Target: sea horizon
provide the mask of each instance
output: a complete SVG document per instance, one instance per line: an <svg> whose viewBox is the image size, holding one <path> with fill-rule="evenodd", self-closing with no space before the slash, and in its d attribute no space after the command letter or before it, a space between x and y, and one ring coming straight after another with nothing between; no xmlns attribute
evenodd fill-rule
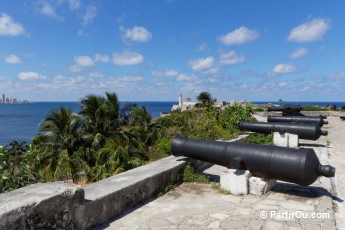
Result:
<svg viewBox="0 0 345 230"><path fill-rule="evenodd" d="M38 134L40 124L49 113L49 111L63 107L67 107L76 113L80 113L80 102L66 101L56 102L38 101L36 102L32 102L25 104L0 104L0 146L5 146L14 140L25 141L29 144L34 136ZM120 107L128 103L135 103L140 106L145 106L153 119L159 117L161 112L170 112L173 105L178 103L178 101L120 101ZM293 101L286 101L282 102L276 101L247 101L256 104L266 104L270 103L279 105L283 104L300 105L315 105L324 106L328 104L334 104L338 107L345 106L345 102L317 101L307 101L303 102Z"/></svg>

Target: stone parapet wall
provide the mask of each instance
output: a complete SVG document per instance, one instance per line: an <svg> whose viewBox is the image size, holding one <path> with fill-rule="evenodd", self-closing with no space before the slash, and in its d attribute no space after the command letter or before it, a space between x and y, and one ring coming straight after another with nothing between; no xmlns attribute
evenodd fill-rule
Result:
<svg viewBox="0 0 345 230"><path fill-rule="evenodd" d="M171 156L155 162L122 173L83 187L71 184L61 182L49 183L40 183L21 188L7 193L0 194L0 229L90 229L95 226L110 220L125 211L125 210L138 204L144 200L151 197L159 189L168 184L173 184L180 180L180 172L183 166L186 164L185 157L175 157Z"/></svg>
<svg viewBox="0 0 345 230"><path fill-rule="evenodd" d="M84 202L84 191L79 186L56 181L55 183L38 183L9 192L0 194L0 229L5 229L9 230L14 229L76 229L74 210Z"/></svg>

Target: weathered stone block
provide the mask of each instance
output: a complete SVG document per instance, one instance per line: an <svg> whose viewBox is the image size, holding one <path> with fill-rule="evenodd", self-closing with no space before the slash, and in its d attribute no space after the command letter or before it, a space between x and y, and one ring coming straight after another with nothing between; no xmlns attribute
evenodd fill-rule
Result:
<svg viewBox="0 0 345 230"><path fill-rule="evenodd" d="M228 169L230 170L223 171L223 172L220 176L220 184L222 188L227 190L232 193L231 194L235 195L239 195L248 194L249 190L248 182L250 174L249 171L245 170L236 169Z"/></svg>
<svg viewBox="0 0 345 230"><path fill-rule="evenodd" d="M268 179L257 177L252 176L252 177L249 178L249 193L255 195L263 195L270 191L272 187L276 184L276 180Z"/></svg>
<svg viewBox="0 0 345 230"><path fill-rule="evenodd" d="M274 134L273 141L275 145L284 147L297 148L299 143L299 140L298 135L291 134L289 133L285 133L281 134L278 132L274 132Z"/></svg>

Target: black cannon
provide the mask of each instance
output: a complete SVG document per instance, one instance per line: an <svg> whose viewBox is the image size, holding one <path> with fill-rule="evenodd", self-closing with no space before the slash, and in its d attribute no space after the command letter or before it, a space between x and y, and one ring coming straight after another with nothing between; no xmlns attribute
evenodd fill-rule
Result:
<svg viewBox="0 0 345 230"><path fill-rule="evenodd" d="M233 169L245 169L250 171L252 175L271 179L275 179L289 182L307 186L315 182L319 176L334 177L335 171L334 167L327 165L321 165L318 158L313 150L304 148L294 149L282 147L235 142L225 142L188 139L177 135L173 140L171 146L171 151L174 156L184 156L224 166Z"/></svg>
<svg viewBox="0 0 345 230"><path fill-rule="evenodd" d="M287 133L298 135L299 139L313 140L317 140L321 135L325 136L329 134L328 133L327 131L321 129L319 125L314 123L298 123L276 122L245 122L241 121L240 124L240 129L254 132L267 134L272 132Z"/></svg>
<svg viewBox="0 0 345 230"><path fill-rule="evenodd" d="M277 111L282 112L282 116L305 116L299 112L303 109L302 108L301 106L288 105L284 105L286 106L274 107L269 107L267 108L268 112L275 111Z"/></svg>
<svg viewBox="0 0 345 230"><path fill-rule="evenodd" d="M303 123L313 123L318 124L321 128L324 124L328 124L328 121L327 120L326 122L322 116L268 116L267 118L267 122L284 122Z"/></svg>

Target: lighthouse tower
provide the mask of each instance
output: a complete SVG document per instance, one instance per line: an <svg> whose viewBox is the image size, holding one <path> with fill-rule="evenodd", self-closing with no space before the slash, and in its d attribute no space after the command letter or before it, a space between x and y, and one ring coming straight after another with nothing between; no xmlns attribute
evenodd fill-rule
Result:
<svg viewBox="0 0 345 230"><path fill-rule="evenodd" d="M182 92L179 96L179 107L182 109L183 104L182 99Z"/></svg>

